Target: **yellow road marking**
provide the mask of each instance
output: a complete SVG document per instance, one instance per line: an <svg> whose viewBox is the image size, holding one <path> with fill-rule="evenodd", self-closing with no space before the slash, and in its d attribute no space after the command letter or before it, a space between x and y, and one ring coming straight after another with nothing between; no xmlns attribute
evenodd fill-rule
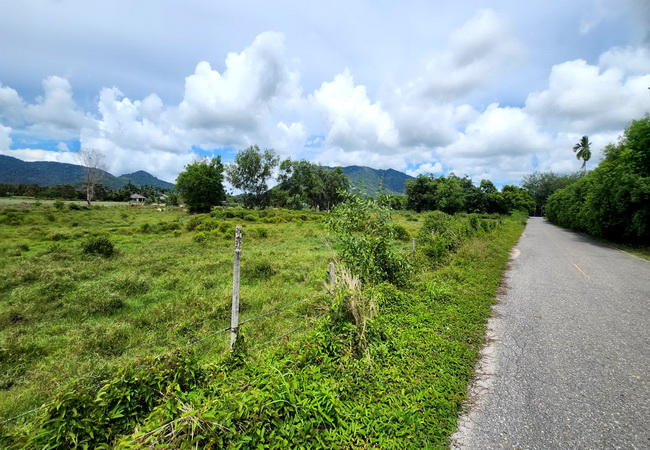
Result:
<svg viewBox="0 0 650 450"><path fill-rule="evenodd" d="M587 274L576 264L573 264L579 272L583 274L586 278L589 278Z"/></svg>

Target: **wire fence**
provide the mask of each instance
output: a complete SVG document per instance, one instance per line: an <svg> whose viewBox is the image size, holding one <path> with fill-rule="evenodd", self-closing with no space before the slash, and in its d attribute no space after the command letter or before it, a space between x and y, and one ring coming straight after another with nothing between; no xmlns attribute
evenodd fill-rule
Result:
<svg viewBox="0 0 650 450"><path fill-rule="evenodd" d="M317 299L322 299L326 298L326 292L321 293L295 301L291 303L256 315L242 321L231 322L231 326L226 327L215 331L191 342L181 348L190 348L209 340L229 331L237 333L241 327L257 321L280 313ZM249 348L248 351L253 351L260 352L269 345L308 327L308 322L303 322L302 324L287 332L281 334ZM53 405L56 401L50 401L40 406L21 413L11 417L0 420L0 425L4 425L35 413ZM89 386L88 389L94 389L104 387L110 380L103 380L100 382ZM333 264L330 262L329 271L329 280L331 284L334 282ZM314 317L312 323L323 317L328 312L327 311ZM146 367L147 363L135 365L134 369L138 369ZM155 357L162 357L171 353L171 350L157 355ZM233 286L233 291L237 290L239 286ZM234 322L236 326L232 327Z"/></svg>

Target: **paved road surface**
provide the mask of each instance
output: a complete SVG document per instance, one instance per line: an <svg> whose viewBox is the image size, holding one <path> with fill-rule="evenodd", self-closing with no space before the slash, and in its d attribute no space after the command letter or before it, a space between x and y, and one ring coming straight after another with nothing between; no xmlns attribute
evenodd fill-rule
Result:
<svg viewBox="0 0 650 450"><path fill-rule="evenodd" d="M599 244L550 224L541 218L531 218L512 255L511 268L506 276L506 287L488 325L488 337L491 343L484 349L478 372L479 376L471 394L473 405L461 419L459 428L452 440L452 448L473 449L650 449L650 262Z"/></svg>

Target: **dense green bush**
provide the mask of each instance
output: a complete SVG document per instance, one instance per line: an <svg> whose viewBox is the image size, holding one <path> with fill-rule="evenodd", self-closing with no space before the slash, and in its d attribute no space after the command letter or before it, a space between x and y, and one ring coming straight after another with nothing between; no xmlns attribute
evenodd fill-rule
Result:
<svg viewBox="0 0 650 450"><path fill-rule="evenodd" d="M172 356L161 356L151 363L143 366L124 369L101 388L81 388L60 397L55 403L48 406L39 430L29 438L28 447L35 448L95 448L99 445L111 442L120 434L131 432L139 420L163 402L168 394L175 391L182 392L199 385L205 379L205 371L198 365L194 356L190 354L181 354Z"/></svg>
<svg viewBox="0 0 650 450"><path fill-rule="evenodd" d="M114 255L115 251L114 245L112 241L107 237L103 236L97 236L89 238L82 243L82 250L84 254L96 255L104 257L110 257Z"/></svg>
<svg viewBox="0 0 650 450"><path fill-rule="evenodd" d="M617 145L609 145L604 149L605 157L598 167L567 187L552 194L547 203L547 218L555 224L611 240L640 244L650 244L650 115L644 119L635 121L626 129L623 137Z"/></svg>
<svg viewBox="0 0 650 450"><path fill-rule="evenodd" d="M365 199L356 194L346 193L344 202L334 208L327 223L329 229L334 235L338 244L338 254L343 265L348 268L353 275L359 278L362 283L377 284L385 281L398 285L402 285L406 283L409 277L408 270L408 262L391 248L390 243L394 236L394 229L390 222L391 211L388 207L380 205L376 200L371 198Z"/></svg>
<svg viewBox="0 0 650 450"><path fill-rule="evenodd" d="M13 209L4 209L0 214L0 224L13 225L19 225L24 222L27 211L20 211Z"/></svg>
<svg viewBox="0 0 650 450"><path fill-rule="evenodd" d="M465 216L460 215L452 216L440 211L433 211L426 216L417 238L419 251L427 257L429 261L435 263L440 261L445 256L451 252L455 251L466 239L480 232L488 231L494 227L493 223L498 223L490 219L485 219L476 214L472 214Z"/></svg>
<svg viewBox="0 0 650 450"><path fill-rule="evenodd" d="M393 226L393 234L395 239L402 241L407 241L411 238L408 232L404 226L397 224Z"/></svg>

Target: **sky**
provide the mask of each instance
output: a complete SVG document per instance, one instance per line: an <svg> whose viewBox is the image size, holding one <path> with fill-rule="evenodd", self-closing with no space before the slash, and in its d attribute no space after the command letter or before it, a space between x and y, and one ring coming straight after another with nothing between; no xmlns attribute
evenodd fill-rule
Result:
<svg viewBox="0 0 650 450"><path fill-rule="evenodd" d="M172 183L185 166L201 158L221 155L223 162L231 162L238 151L252 145L275 149L282 158L304 159L325 165L359 165L422 174L469 176L475 183L487 178L498 184L519 184L523 176L537 171L575 172L581 165L571 148L586 134L594 152L587 168L595 168L607 143L615 143L628 124L650 113L650 0L411 1L361 0L297 1L105 0L0 0L0 153L29 161L43 160L75 163L80 147L103 151L109 171L116 175L143 170Z"/></svg>

